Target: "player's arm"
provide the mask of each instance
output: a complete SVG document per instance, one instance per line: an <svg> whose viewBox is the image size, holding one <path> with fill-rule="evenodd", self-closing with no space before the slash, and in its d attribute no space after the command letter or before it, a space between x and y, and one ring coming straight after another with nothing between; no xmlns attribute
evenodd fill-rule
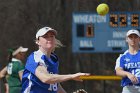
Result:
<svg viewBox="0 0 140 93"><path fill-rule="evenodd" d="M123 77L127 77L127 75L129 72L124 71L123 68L123 64L121 64L121 60L122 54L119 54L121 55L117 58L116 63L115 69L116 71L116 75Z"/></svg>
<svg viewBox="0 0 140 93"><path fill-rule="evenodd" d="M123 77L128 77L131 81L133 84L137 84L139 81L137 77L131 73L123 70L121 67L117 67L119 68L116 68L116 75Z"/></svg>
<svg viewBox="0 0 140 93"><path fill-rule="evenodd" d="M119 67L117 67L116 70L116 75L123 77L127 77L129 73L129 72L123 70L123 68Z"/></svg>
<svg viewBox="0 0 140 93"><path fill-rule="evenodd" d="M59 82L58 87L58 92L56 93L67 93L63 88Z"/></svg>
<svg viewBox="0 0 140 93"><path fill-rule="evenodd" d="M48 68L44 67L46 66L40 65L36 68L35 73L35 74L42 82L50 84L61 82L73 79L74 80L78 81L82 81L82 79L80 79L80 76L89 75L88 73L80 73L65 75L51 74L48 73L46 69Z"/></svg>
<svg viewBox="0 0 140 93"><path fill-rule="evenodd" d="M0 78L2 78L6 76L7 72L7 66L3 68L0 72Z"/></svg>
<svg viewBox="0 0 140 93"><path fill-rule="evenodd" d="M19 62L18 70L18 74L21 81L22 79L23 72L25 68L25 66L23 65L24 64Z"/></svg>
<svg viewBox="0 0 140 93"><path fill-rule="evenodd" d="M117 58L116 63L115 69L116 71L116 75L123 77L128 77L131 81L134 85L135 84L139 82L137 77L131 73L127 71L123 70L123 64L121 64L121 56L123 55L121 55ZM126 52L127 52L127 51L126 50Z"/></svg>
<svg viewBox="0 0 140 93"><path fill-rule="evenodd" d="M20 80L22 80L23 70L18 72Z"/></svg>
<svg viewBox="0 0 140 93"><path fill-rule="evenodd" d="M5 93L9 93L9 87L8 83L3 84L5 85Z"/></svg>

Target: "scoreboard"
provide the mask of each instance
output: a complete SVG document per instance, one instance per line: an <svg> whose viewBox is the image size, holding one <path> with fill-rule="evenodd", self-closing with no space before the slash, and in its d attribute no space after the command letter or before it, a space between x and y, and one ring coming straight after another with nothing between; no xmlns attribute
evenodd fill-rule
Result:
<svg viewBox="0 0 140 93"><path fill-rule="evenodd" d="M86 12L74 12L72 16L72 51L75 53L83 53L104 52L115 52L113 53L120 52L124 52L128 47L126 42L125 41L126 32L131 29L140 29L140 12L112 12L104 16L101 16L96 13Z"/></svg>

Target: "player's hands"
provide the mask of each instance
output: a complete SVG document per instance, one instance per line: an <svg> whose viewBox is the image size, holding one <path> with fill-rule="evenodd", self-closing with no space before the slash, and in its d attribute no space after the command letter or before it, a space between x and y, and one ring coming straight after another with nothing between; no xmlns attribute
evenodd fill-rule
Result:
<svg viewBox="0 0 140 93"><path fill-rule="evenodd" d="M138 78L134 75L130 73L127 73L127 77L130 79L133 84L135 84L139 83L139 82Z"/></svg>
<svg viewBox="0 0 140 93"><path fill-rule="evenodd" d="M82 76L89 76L91 74L87 73L82 73L78 72L80 73L72 74L72 79L78 81L84 81L79 77Z"/></svg>

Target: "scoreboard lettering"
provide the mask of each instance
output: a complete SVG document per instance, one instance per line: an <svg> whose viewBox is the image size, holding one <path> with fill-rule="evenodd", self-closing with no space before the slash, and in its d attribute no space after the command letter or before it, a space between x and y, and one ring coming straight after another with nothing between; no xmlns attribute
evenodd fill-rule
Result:
<svg viewBox="0 0 140 93"><path fill-rule="evenodd" d="M96 13L86 12L74 12L72 16L72 51L75 52L85 53L102 52L115 52L113 53L119 52L123 52L127 49L127 45L125 41L125 35L128 30L133 29L139 29L140 19L139 20L140 14L139 12L113 12L108 14L104 16L101 16Z"/></svg>

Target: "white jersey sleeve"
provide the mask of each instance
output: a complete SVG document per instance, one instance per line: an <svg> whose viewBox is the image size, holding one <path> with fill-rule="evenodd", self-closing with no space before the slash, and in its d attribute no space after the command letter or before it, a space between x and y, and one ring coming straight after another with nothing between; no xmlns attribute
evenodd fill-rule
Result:
<svg viewBox="0 0 140 93"><path fill-rule="evenodd" d="M119 67L120 67L120 58L121 58L123 54L120 54L116 61L115 69Z"/></svg>
<svg viewBox="0 0 140 93"><path fill-rule="evenodd" d="M116 61L115 69L119 67L120 67L120 61L121 57L127 53L128 53L128 50L127 50L122 54L120 54Z"/></svg>

